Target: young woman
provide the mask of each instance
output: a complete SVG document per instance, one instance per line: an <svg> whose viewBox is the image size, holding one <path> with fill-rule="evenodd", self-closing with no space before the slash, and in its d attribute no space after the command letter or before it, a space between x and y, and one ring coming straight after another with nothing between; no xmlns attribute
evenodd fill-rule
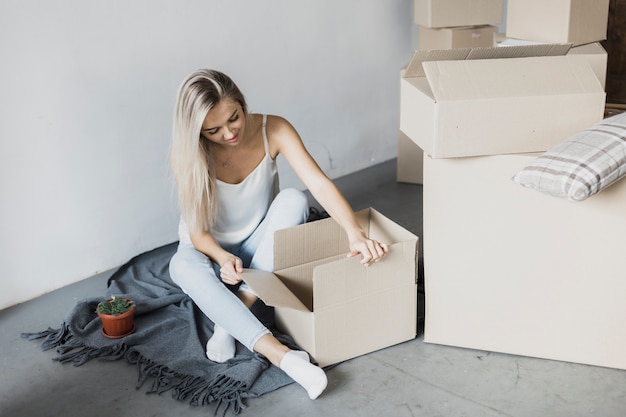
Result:
<svg viewBox="0 0 626 417"><path fill-rule="evenodd" d="M351 256L361 255L361 263L366 266L381 259L387 252L388 246L368 238L357 222L350 206L333 183L322 171L307 151L295 129L282 117L248 113L244 97L232 80L224 74L213 70L201 70L188 75L179 89L175 112L171 158L173 171L178 190L181 215L179 230L180 244L170 263L170 276L194 301L204 314L215 324L214 333L206 345L207 358L222 363L235 355L235 339L248 348L263 355L305 388L311 399L317 398L328 384L324 370L310 363L307 352L291 350L277 340L248 309L257 298L242 280L243 267L273 271L273 231L305 223L308 212L308 202L303 192L293 189L279 190L275 159L281 153L314 197L343 228L349 237Z"/></svg>

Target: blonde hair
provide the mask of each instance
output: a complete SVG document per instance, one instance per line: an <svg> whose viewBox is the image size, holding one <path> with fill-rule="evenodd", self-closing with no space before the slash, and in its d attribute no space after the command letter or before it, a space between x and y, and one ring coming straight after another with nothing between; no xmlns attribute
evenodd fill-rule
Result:
<svg viewBox="0 0 626 417"><path fill-rule="evenodd" d="M199 70L186 77L178 91L173 124L172 146L170 158L174 177L178 190L178 197L181 214L190 231L207 231L214 223L217 215L215 198L216 174L208 140L203 138L201 134L202 126L208 112L222 100L229 97L241 105L244 117L248 115L244 96L233 81L223 73L213 70Z"/></svg>

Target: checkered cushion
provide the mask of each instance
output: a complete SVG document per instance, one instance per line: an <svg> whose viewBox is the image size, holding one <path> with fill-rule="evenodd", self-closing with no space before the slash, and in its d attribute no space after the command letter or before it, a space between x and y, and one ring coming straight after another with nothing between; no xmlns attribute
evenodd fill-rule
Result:
<svg viewBox="0 0 626 417"><path fill-rule="evenodd" d="M602 190L626 175L626 112L605 119L588 129L575 134L566 141L557 145L534 160L532 164L517 173L512 179L519 184L554 196L576 201L581 201Z"/></svg>

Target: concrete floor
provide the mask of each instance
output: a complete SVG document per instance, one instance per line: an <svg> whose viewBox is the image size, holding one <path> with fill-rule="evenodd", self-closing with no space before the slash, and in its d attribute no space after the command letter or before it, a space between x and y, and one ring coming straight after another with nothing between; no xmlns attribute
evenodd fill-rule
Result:
<svg viewBox="0 0 626 417"><path fill-rule="evenodd" d="M249 407L240 416L312 416L369 416L373 417L460 416L551 416L583 416L626 417L626 371L458 348L424 343L420 334L417 339L341 363L328 371L329 387L319 399L311 401L300 387L293 384L259 398L246 401ZM37 341L29 342L20 338L20 332L43 330L49 326L57 328L73 304L80 299L103 293L110 271L0 312L0 370L0 417L27 416L181 416L213 415L213 407L196 408L172 399L168 393L159 396L135 389L136 370L122 361L110 362L92 361L80 367L60 364L51 360L56 352L41 352ZM421 237L421 186L395 183L395 161L390 161L358 173L339 179L337 183L356 210L371 205Z"/></svg>

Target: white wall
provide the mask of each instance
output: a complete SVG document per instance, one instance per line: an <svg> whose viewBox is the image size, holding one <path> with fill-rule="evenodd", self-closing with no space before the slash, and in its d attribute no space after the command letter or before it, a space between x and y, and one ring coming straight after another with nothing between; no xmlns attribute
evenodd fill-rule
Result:
<svg viewBox="0 0 626 417"><path fill-rule="evenodd" d="M0 5L0 188L2 197L0 247L0 309L37 296L118 265L137 254L176 240L177 210L167 159L175 91L186 74L201 67L221 69L233 77L245 93L252 111L282 114L296 126L314 157L332 178L396 157L400 68L407 63L416 41L411 0L108 0L1 0ZM281 165L282 186L301 186L293 174Z"/></svg>

